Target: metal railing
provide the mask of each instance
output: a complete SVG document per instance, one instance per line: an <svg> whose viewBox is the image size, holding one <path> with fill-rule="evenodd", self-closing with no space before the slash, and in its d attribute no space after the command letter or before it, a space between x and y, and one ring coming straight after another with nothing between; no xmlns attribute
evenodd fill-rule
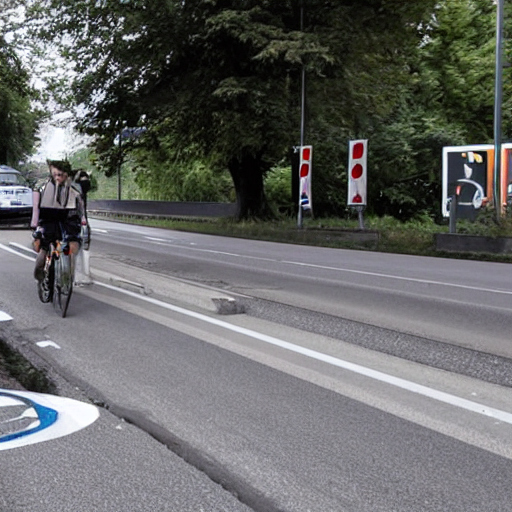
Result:
<svg viewBox="0 0 512 512"><path fill-rule="evenodd" d="M137 200L89 200L87 203L87 209L90 214L95 215L107 215L111 214L144 217L167 218L208 218L233 217L236 213L236 203L190 202L145 201Z"/></svg>

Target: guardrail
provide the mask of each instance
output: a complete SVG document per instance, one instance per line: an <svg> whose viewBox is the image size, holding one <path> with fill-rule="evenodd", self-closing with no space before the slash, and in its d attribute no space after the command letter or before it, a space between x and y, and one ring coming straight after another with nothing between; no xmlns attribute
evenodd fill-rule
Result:
<svg viewBox="0 0 512 512"><path fill-rule="evenodd" d="M437 233L435 236L435 246L437 251L458 252L490 253L493 254L512 254L512 237L497 237L477 236L464 234L446 233Z"/></svg>
<svg viewBox="0 0 512 512"><path fill-rule="evenodd" d="M87 209L90 214L106 215L111 214L131 216L166 218L185 218L189 217L202 218L234 217L236 213L236 203L193 202L142 201L140 200L89 200L87 203Z"/></svg>

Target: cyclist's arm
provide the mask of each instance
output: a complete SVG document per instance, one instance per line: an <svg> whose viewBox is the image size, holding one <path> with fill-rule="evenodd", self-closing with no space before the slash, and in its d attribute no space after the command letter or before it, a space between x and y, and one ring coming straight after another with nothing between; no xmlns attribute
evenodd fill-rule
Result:
<svg viewBox="0 0 512 512"><path fill-rule="evenodd" d="M76 194L76 200L75 202L76 210L80 218L81 225L87 225L87 217L85 204L82 187L79 183L73 182L72 181L71 186L74 190Z"/></svg>
<svg viewBox="0 0 512 512"><path fill-rule="evenodd" d="M36 229L38 225L39 219L40 210L39 206L41 193L38 191L33 190L33 205L32 216L30 224L31 228Z"/></svg>
<svg viewBox="0 0 512 512"><path fill-rule="evenodd" d="M81 225L86 225L87 223L87 217L86 213L85 204L82 195L81 195L77 197L77 210L81 220Z"/></svg>

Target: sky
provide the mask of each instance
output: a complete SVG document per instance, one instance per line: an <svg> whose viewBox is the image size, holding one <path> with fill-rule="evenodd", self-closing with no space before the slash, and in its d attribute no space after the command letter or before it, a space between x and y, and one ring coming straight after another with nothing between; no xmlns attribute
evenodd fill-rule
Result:
<svg viewBox="0 0 512 512"><path fill-rule="evenodd" d="M70 112L55 115L46 123L41 126L38 135L40 142L36 153L29 159L36 162L50 159L63 159L86 145L87 138L79 136L70 126ZM34 72L31 85L38 89L42 89L46 86L45 81L38 78L38 73L45 69L45 60L43 59L39 64L38 72ZM24 8L20 7L9 11L9 15L18 21L24 20ZM18 54L28 69L31 69L30 61L32 57L26 52L17 48ZM54 65L60 62L59 58L55 55L49 55L48 59ZM13 41L14 33L8 33L3 35L8 43ZM5 0L0 0L0 11L5 8Z"/></svg>
<svg viewBox="0 0 512 512"><path fill-rule="evenodd" d="M39 133L39 137L41 142L36 154L30 159L34 161L46 161L47 159L56 160L64 159L80 149L86 146L88 137L80 135L69 126L65 127L56 124L51 121L41 126Z"/></svg>
<svg viewBox="0 0 512 512"><path fill-rule="evenodd" d="M40 131L39 137L41 138L41 144L36 154L31 159L35 161L46 161L46 159L60 159L65 157L66 149L66 136L65 129L61 128L49 126Z"/></svg>

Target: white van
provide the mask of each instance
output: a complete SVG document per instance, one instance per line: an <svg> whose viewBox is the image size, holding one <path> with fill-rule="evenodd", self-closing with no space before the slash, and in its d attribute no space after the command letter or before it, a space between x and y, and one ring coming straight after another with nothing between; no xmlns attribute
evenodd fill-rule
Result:
<svg viewBox="0 0 512 512"><path fill-rule="evenodd" d="M5 165L0 165L0 224L29 224L31 219L33 202L32 190L28 183L19 171Z"/></svg>

